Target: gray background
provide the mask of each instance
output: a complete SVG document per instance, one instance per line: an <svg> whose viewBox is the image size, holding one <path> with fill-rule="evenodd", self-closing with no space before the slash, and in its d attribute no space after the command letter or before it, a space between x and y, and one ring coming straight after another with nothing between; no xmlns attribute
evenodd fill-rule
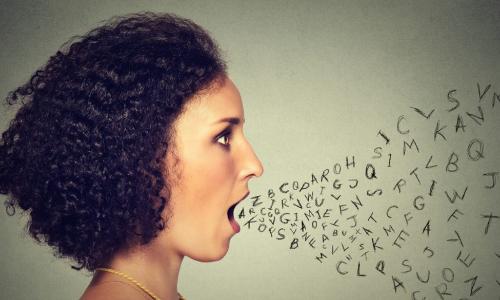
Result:
<svg viewBox="0 0 500 300"><path fill-rule="evenodd" d="M265 175L251 183L252 195L260 195L264 205L269 205L268 190L273 189L277 199L290 196L277 193L281 183L311 181L311 173L319 177L324 169L330 169L323 208L332 207L331 221L339 219L339 230L346 230L348 235L333 237L329 228L330 240L311 249L300 235L292 236L289 223L279 225L287 232L285 240L278 240L268 232L269 220L262 219L233 238L228 255L221 262L204 264L186 260L181 270L180 291L189 299L410 299L413 291L420 291L415 298L439 299L438 292L446 284L448 294L443 299L500 299L500 219L492 219L486 235L487 214L500 215L499 186L487 190L488 178L483 173L500 171L499 151L500 99L493 105L495 94L500 94L499 72L500 68L500 4L495 1L26 1L3 0L0 5L0 66L1 72L0 93L2 97L24 81L73 35L82 34L111 16L145 10L173 12L192 19L210 31L227 54L230 75L241 90L246 112L246 131L265 167ZM2 299L76 299L89 281L89 274L72 271L67 263L54 258L47 247L36 245L23 231L25 219L2 214L0 221L0 294ZM473 138L484 142L484 158L474 162L467 158L467 146ZM347 218L357 215L359 225L373 230L373 236L359 235L354 243L348 240L353 231ZM1 104L0 126L5 129L16 110ZM459 157L459 172L446 172L446 164L452 151ZM463 200L449 201L445 193L455 189L461 193L466 185L469 189ZM368 250L373 250L371 238L380 238L382 248L363 258L360 243ZM484 112L484 121L477 125L465 112L478 113L478 104ZM426 207L421 211L413 208L413 198L424 194ZM455 111L447 112L453 105L446 99L450 89L461 104ZM433 135L437 120L445 127L446 141ZM377 179L365 179L365 166L372 163L377 171ZM419 152L414 149L402 155L403 142L418 142ZM384 196L369 198L364 191L377 187L383 189ZM248 201L238 207L248 212L239 223L249 221L252 202ZM458 115L462 116L467 130L456 133L454 127ZM402 193L397 193L392 187L402 177L408 182ZM428 120L413 111L412 106L427 111L436 110ZM400 248L393 244L402 229L408 234ZM356 167L345 168L345 158L355 155ZM397 133L397 119L405 115L400 127L411 131L407 134ZM340 190L333 190L331 183L336 178L346 183ZM353 190L347 187L348 179L359 178L359 186ZM373 148L383 146L383 157L374 160ZM318 196L320 183L301 193L296 191L295 198L313 190ZM364 205L357 210L350 202L357 195ZM330 245L351 247L330 255ZM377 133L380 129L392 139L388 146ZM428 270L431 275L428 283L418 282L416 272L425 278ZM438 181L433 196L427 196L432 179ZM385 262L385 275L374 268L381 259ZM438 167L424 169L430 154ZM390 205L398 205L391 219L385 216ZM491 84L483 99L479 101L477 83L482 91ZM393 277L403 282L404 288L393 289ZM475 259L469 267L457 259L461 252L461 258ZM420 183L408 172L418 166ZM314 258L322 251L329 257L321 263ZM297 249L289 249L294 237L301 241ZM338 162L343 170L333 177L333 168ZM321 231L309 229L310 233L321 241ZM422 233L427 221L431 224L430 235ZM427 245L435 254L429 258L423 250ZM337 270L338 262L343 262L340 269L350 272L342 276ZM448 219L455 209L459 209L458 219ZM385 235L383 227L393 226L394 232ZM375 214L378 223L368 221L371 212ZM340 215L339 205L345 205L349 210ZM292 207L283 209L302 214L302 210ZM333 193L342 194L340 200L329 197ZM414 218L406 224L404 214ZM458 232L462 242L453 241ZM480 288L472 297L470 289ZM389 152L392 166L387 168ZM267 228L260 233L259 224Z"/></svg>

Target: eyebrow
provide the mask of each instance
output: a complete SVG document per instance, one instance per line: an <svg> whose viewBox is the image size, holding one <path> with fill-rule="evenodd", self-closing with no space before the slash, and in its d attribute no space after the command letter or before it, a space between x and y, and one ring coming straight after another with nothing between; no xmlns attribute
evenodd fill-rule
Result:
<svg viewBox="0 0 500 300"><path fill-rule="evenodd" d="M221 123L230 123L232 125L237 125L243 122L245 121L243 119L243 121L239 118L235 117L229 117L227 118L223 118L215 122L214 123L214 124Z"/></svg>

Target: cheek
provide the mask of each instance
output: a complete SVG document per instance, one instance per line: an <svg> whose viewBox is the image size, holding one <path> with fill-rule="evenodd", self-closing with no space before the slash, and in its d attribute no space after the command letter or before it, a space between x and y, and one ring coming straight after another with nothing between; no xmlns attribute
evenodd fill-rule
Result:
<svg viewBox="0 0 500 300"><path fill-rule="evenodd" d="M218 215L220 208L225 208L227 203L231 201L232 193L234 188L235 180L234 162L230 159L226 157L216 157L216 158L206 162L204 176L199 178L202 182L200 185L201 189L197 193L204 198L202 207L207 218L210 215L205 212L212 211Z"/></svg>
<svg viewBox="0 0 500 300"><path fill-rule="evenodd" d="M192 161L189 165L184 165L182 177L185 192L183 196L188 196L191 201L191 209L198 211L204 211L211 206L216 206L224 203L230 199L227 199L232 191L236 180L236 174L234 161L228 153L223 153L219 150L211 155L205 155Z"/></svg>
<svg viewBox="0 0 500 300"><path fill-rule="evenodd" d="M208 173L206 178L212 181L218 182L221 184L227 183L228 184L234 182L235 178L235 171L234 162L232 158L228 155L223 155L215 157L210 161L209 166L207 166Z"/></svg>
<svg viewBox="0 0 500 300"><path fill-rule="evenodd" d="M231 153L220 149L214 148L209 151L205 151L191 158L188 169L185 175L188 175L184 178L188 181L192 178L197 178L200 182L205 182L212 186L216 183L222 184L226 182L235 181L235 163Z"/></svg>

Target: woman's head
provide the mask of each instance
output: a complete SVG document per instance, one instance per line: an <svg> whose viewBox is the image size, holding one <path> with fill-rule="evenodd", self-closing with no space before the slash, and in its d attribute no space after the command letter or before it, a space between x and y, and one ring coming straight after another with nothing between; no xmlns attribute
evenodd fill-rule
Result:
<svg viewBox="0 0 500 300"><path fill-rule="evenodd" d="M28 82L11 93L6 100L12 104L22 99L23 105L2 138L0 146L0 193L10 194L7 203L8 211L16 205L30 214L28 229L32 236L54 247L58 255L74 259L81 267L92 270L107 263L118 250L140 243L149 243L170 222L162 217L170 200L170 185L165 179L172 177L164 159L171 150L175 134L172 126L192 99L223 86L225 81L225 65L215 44L204 30L188 20L165 14L142 13L115 19L68 44L35 73Z"/></svg>
<svg viewBox="0 0 500 300"><path fill-rule="evenodd" d="M240 95L237 88L230 79L226 78L218 87L196 97L188 103L184 113L174 122L173 152L167 153L167 170L173 170L168 177L171 183L169 211L172 213L168 228L156 241L164 245L161 249L167 248L200 261L211 261L221 259L228 250L230 237L240 230L235 220L235 206L248 195L248 182L252 177L262 175L263 168L243 132L245 118Z"/></svg>

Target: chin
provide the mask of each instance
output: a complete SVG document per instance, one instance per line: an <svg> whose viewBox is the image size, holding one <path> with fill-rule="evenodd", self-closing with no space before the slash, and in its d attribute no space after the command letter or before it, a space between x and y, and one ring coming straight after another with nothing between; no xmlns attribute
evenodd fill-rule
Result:
<svg viewBox="0 0 500 300"><path fill-rule="evenodd" d="M214 249L211 251L205 251L202 253L197 253L194 255L189 255L190 258L197 261L202 262L213 262L221 260L227 253L229 249L229 241L228 241L225 246L221 247L218 249Z"/></svg>

